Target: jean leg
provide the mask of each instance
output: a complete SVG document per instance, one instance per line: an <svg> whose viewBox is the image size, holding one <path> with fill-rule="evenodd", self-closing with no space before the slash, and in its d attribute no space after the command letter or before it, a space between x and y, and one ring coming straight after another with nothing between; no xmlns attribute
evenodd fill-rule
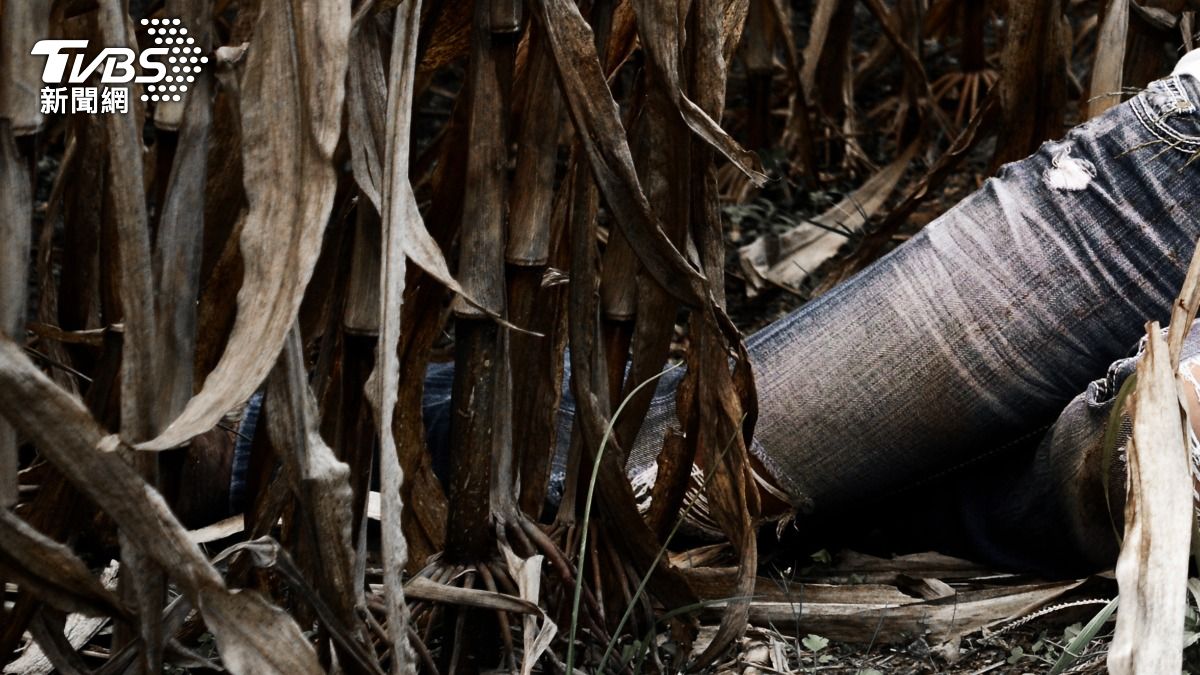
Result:
<svg viewBox="0 0 1200 675"><path fill-rule="evenodd" d="M422 398L422 415L427 442L431 453L432 467L436 476L444 483L449 477L449 446L451 411L451 394L453 386L454 362L434 362L427 365Z"/></svg>
<svg viewBox="0 0 1200 675"><path fill-rule="evenodd" d="M753 337L749 343L760 394L759 457L789 494L810 498L818 514L836 515L1000 448L1013 447L1034 430L1051 425L1069 401L1139 337L1147 320L1166 321L1200 228L1194 207L1199 167L1187 164L1200 146L1200 124L1193 101L1200 101L1198 81L1188 77L1159 81L1140 96L1071 131L1064 140L1046 143L1035 155L1002 168L1000 175L859 275Z"/></svg>
<svg viewBox="0 0 1200 675"><path fill-rule="evenodd" d="M667 429L677 426L674 405L674 393L684 374L684 369L673 369L659 378L651 405L630 454L629 473L632 479L643 484L651 484L658 454ZM426 371L422 403L427 442L433 457L433 467L436 475L443 480L449 475L449 444L450 404L454 363L430 363ZM556 506L562 493L575 409L573 397L569 387L571 369L569 353L565 356L563 381L557 421L556 453L552 461L550 482L547 497L549 505Z"/></svg>
<svg viewBox="0 0 1200 675"><path fill-rule="evenodd" d="M1126 446L1132 426L1127 414L1117 407L1119 393L1135 370L1145 341L1141 341L1131 356L1112 362L1105 376L1092 382L1068 403L1049 430L1039 439L998 452L930 484L897 496L897 501L907 506L886 527L889 535L899 541L921 539L921 545L1014 568L1035 570L1053 576L1075 576L1111 567L1116 561L1123 521L1126 469ZM1184 344L1181 370L1200 363L1200 322L1194 323Z"/></svg>
<svg viewBox="0 0 1200 675"><path fill-rule="evenodd" d="M1093 377L1138 339L1147 320L1166 321L1200 228L1194 207L1199 166L1189 164L1200 148L1200 83L1187 75L1154 82L1146 92L1046 145L1031 157L1003 167L1000 174L896 250L849 281L750 338L749 347L759 386L760 414L754 453L786 491L827 517L881 499L936 474L991 454L1003 459L998 466L1018 474L1026 465L1018 449L1031 447L1029 439L1050 426ZM653 457L674 414L671 393L680 373L664 378L631 457ZM570 397L564 399L561 429L570 429Z"/></svg>

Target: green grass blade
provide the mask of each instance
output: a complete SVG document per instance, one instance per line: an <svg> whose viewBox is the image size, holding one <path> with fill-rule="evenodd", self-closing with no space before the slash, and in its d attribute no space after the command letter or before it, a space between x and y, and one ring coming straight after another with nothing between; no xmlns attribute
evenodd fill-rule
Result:
<svg viewBox="0 0 1200 675"><path fill-rule="evenodd" d="M1049 672L1049 675L1059 675L1070 666L1081 656L1083 648L1096 636L1101 628L1109 619L1118 607L1119 596L1104 606L1067 645Z"/></svg>
<svg viewBox="0 0 1200 675"><path fill-rule="evenodd" d="M594 460L585 501L574 590L573 594L570 629L568 638L566 668L567 673L574 673L575 642L586 560L586 548L595 489L601 462L615 424L628 403L638 391L675 369L681 367L682 363L677 363L637 385L622 402L608 424Z"/></svg>
<svg viewBox="0 0 1200 675"><path fill-rule="evenodd" d="M642 577L607 645L596 672L602 672L604 667L615 648L616 642L623 628L632 615L633 610L645 589L654 570L668 549L670 543L680 527L695 506L699 502L700 493L689 502L681 512L656 555L650 567ZM701 485L701 494L715 474L715 467L706 474ZM722 457L728 452L736 439L736 434L740 433L741 423L723 450ZM741 422L744 424L745 415Z"/></svg>

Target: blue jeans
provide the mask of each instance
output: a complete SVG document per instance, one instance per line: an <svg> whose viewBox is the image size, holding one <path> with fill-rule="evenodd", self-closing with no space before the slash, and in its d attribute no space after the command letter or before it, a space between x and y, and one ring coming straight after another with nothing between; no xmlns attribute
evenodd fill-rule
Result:
<svg viewBox="0 0 1200 675"><path fill-rule="evenodd" d="M1033 156L1002 168L999 175L867 271L754 338L762 411L757 436L763 447L762 460L790 493L811 496L818 512L833 513L907 489L942 509L925 509L959 542L991 561L1021 566L1050 566L1079 561L1099 568L1115 560L1116 548L1100 484L1090 493L1076 494L1081 471L1098 472L1100 462L1087 463L1108 416L1100 409L1114 392L1097 387L1076 397L1138 341L1148 320L1166 322L1200 232L1195 203L1199 165L1188 164L1200 147L1200 83L1188 76L1157 81L1136 98L1046 144ZM919 493L930 488L930 477L976 461L978 468L937 487L950 493L940 499Z"/></svg>
<svg viewBox="0 0 1200 675"><path fill-rule="evenodd" d="M1009 567L1058 574L1087 572L1114 564L1118 547L1100 472L1100 448L1116 391L1135 363L1127 358L1150 321L1166 322L1200 231L1196 200L1200 163L1188 165L1200 148L1200 82L1190 75L1157 80L1139 95L1009 166L906 243L839 286L748 339L761 401L753 452L813 525L855 519L874 526L889 521L923 543ZM674 421L672 393L682 373L665 376L630 458L631 479L651 472L664 430ZM443 447L452 375L449 365L435 365L427 378L426 415L434 448ZM560 415L559 455L563 455L574 409L567 394ZM1114 516L1120 525L1123 474L1119 455L1114 465ZM1200 341L1191 339L1185 355L1200 353Z"/></svg>
<svg viewBox="0 0 1200 675"><path fill-rule="evenodd" d="M1130 353L1151 320L1166 322L1200 231L1195 202L1200 164L1188 165L1200 148L1200 82L1186 75L1157 81L1139 96L1074 129L1025 160L1004 166L996 177L865 271L748 339L758 385L760 413L753 452L793 501L810 506L808 518L816 524L865 514L880 521L897 512L932 545L1010 567L1071 574L1113 564L1117 550L1100 474L1099 446L1119 382L1132 370L1132 361L1113 362ZM650 471L665 428L674 422L672 390L681 376L677 371L664 380L629 460L631 478ZM433 366L427 379L426 414L434 447L443 447L451 374L449 366ZM573 408L567 395L560 416L560 448L565 449Z"/></svg>

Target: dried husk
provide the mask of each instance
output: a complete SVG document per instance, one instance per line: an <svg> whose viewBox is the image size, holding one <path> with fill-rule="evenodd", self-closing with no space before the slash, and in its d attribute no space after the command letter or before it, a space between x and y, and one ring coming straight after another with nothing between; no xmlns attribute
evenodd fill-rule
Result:
<svg viewBox="0 0 1200 675"><path fill-rule="evenodd" d="M355 609L366 605L362 588L354 585L354 549L351 536L352 492L349 481L350 469L346 463L339 461L319 433L315 399L309 386L302 356L302 346L298 327L289 332L278 363L268 379L267 398L267 421L273 444L281 452L286 474L300 503L304 516L311 522L318 546L316 552L317 566L313 573L322 596L344 625L354 625L357 621Z"/></svg>
<svg viewBox="0 0 1200 675"><path fill-rule="evenodd" d="M0 239L4 244L0 249L0 334L23 343L27 289L27 273L31 239L32 198L29 177L24 160L18 152L8 123L0 119ZM0 420L0 509L6 509L16 504L18 497L17 475L18 465L18 440L15 430L7 422Z"/></svg>
<svg viewBox="0 0 1200 675"><path fill-rule="evenodd" d="M41 81L45 58L31 54L31 49L37 41L50 38L49 27L51 4L50 0L20 1L11 0L0 5L0 120L7 120L10 132L17 137L33 134L41 129L43 121L38 95L45 84Z"/></svg>
<svg viewBox="0 0 1200 675"><path fill-rule="evenodd" d="M322 672L314 652L291 617L253 591L230 591L198 546L189 541L187 532L171 513L166 503L119 454L123 443L104 431L78 400L72 399L39 371L10 339L0 337L0 409L23 434L27 435L70 482L112 518L126 535L126 541L167 573L200 612L216 640L224 665L233 673L275 673L290 675Z"/></svg>
<svg viewBox="0 0 1200 675"><path fill-rule="evenodd" d="M1110 0L1107 4L1099 30L1089 89L1091 93L1087 106L1087 117L1092 118L1119 104L1122 98L1123 78L1126 65L1126 49L1129 26L1130 0Z"/></svg>
<svg viewBox="0 0 1200 675"><path fill-rule="evenodd" d="M180 415L157 437L136 446L142 450L159 450L174 447L212 427L226 411L245 401L263 381L281 350L295 318L318 256L323 235L332 207L336 180L332 156L340 133L349 47L350 7L346 0L313 4L291 0L262 0L241 83L241 110L244 183L249 205L240 233L241 257L244 269L236 319L221 359Z"/></svg>
<svg viewBox="0 0 1200 675"><path fill-rule="evenodd" d="M1137 369L1137 382L1132 405L1133 432L1128 447L1124 537L1116 568L1121 601L1115 633L1107 660L1108 670L1116 675L1175 672L1182 669L1182 650L1190 542L1192 534L1192 487L1188 447L1185 441L1177 386L1170 351L1156 322L1147 326L1148 338Z"/></svg>

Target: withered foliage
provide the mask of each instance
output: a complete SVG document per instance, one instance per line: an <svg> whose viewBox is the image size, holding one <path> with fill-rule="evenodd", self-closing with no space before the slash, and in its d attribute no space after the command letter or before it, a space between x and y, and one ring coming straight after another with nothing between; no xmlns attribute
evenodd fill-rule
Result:
<svg viewBox="0 0 1200 675"><path fill-rule="evenodd" d="M768 182L811 191L858 185L824 213L743 246L739 265L748 291L801 288L820 267L829 286L874 260L985 138L998 137L993 163L1019 158L1059 131L1082 102L1094 116L1155 70L1125 58L1130 45L1154 42L1186 6L1146 9L1132 2L885 0L462 0L0 0L0 515L0 660L36 672L160 672L167 666L253 673L538 671L599 668L614 645L641 648L645 669L701 668L716 661L747 629L759 570L760 495L748 452L756 415L755 382L741 334L727 315L727 206L753 200ZM180 18L207 59L180 101L144 102L142 85L131 85L128 114L40 114L43 60L29 51L42 38L89 40L88 61L104 47L149 47L146 19ZM636 498L625 465L655 389L645 384L676 359L687 365L649 499ZM426 367L450 353L455 362L446 476L436 475L421 417ZM665 553L699 466L706 516L722 539L691 564ZM546 510L564 385L575 404L561 500ZM250 449L241 502L229 500L234 442ZM720 601L719 628L689 656L700 610ZM958 67L931 81L930 41L959 50ZM245 438L236 430L248 400L265 387L260 424ZM674 664L639 639L666 631L680 647ZM863 117L861 94L884 81L897 85ZM890 138L887 163L866 146L869 130ZM637 650L605 661L607 670L629 672ZM1069 64L1080 57L1096 67L1080 81ZM851 256L834 258L848 239L860 244Z"/></svg>

